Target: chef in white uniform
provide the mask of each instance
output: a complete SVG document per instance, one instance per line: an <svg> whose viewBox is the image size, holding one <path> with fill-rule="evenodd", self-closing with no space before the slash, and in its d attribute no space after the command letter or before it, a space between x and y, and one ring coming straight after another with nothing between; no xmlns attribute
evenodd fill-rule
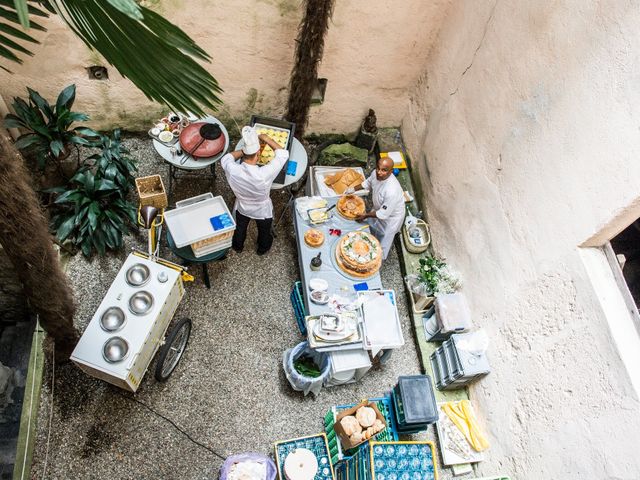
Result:
<svg viewBox="0 0 640 480"><path fill-rule="evenodd" d="M395 234L399 232L403 224L405 213L405 207L403 189L393 173L394 164L391 158L385 157L378 160L375 171L360 185L353 190L369 189L372 194L373 210L355 218L360 222L365 221L370 224L372 232L381 243L385 259L386 259L393 243Z"/></svg>
<svg viewBox="0 0 640 480"><path fill-rule="evenodd" d="M257 248L257 255L263 255L270 249L273 241L271 230L273 218L273 206L270 197L271 185L288 159L289 152L281 147L267 135L258 135L254 128L246 126L242 129L243 146L241 150L234 151L223 156L220 162L224 171L229 184L236 197L234 212L236 220L236 227L232 241L232 248L239 252L243 250L248 225L252 219L256 221L258 231ZM272 147L276 155L267 165L261 166L257 165L260 153L260 142ZM242 162L236 161L242 158Z"/></svg>

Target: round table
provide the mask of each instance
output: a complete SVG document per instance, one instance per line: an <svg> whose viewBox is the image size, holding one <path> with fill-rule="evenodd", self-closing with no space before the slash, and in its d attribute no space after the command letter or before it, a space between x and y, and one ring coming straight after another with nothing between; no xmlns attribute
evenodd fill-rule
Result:
<svg viewBox="0 0 640 480"><path fill-rule="evenodd" d="M283 184L274 182L271 187L271 190L276 190L285 189L289 197L285 206L277 220L273 225L272 230L272 234L276 237L275 230L283 218L287 210L292 207L294 199L294 195L291 189L291 185L300 180L306 171L308 164L308 156L303 144L294 136L289 158L289 162L296 162L297 164L295 175L285 175L285 181ZM242 138L236 145L235 150L240 150L244 144Z"/></svg>
<svg viewBox="0 0 640 480"><path fill-rule="evenodd" d="M286 175L284 183L273 183L270 189L275 190L282 189L290 186L302 178L308 166L308 155L301 142L294 137L293 140L289 158L289 162L296 162L297 164L295 175ZM244 144L242 139L235 145L235 150L240 150Z"/></svg>
<svg viewBox="0 0 640 480"><path fill-rule="evenodd" d="M169 248L174 254L182 259L187 265L192 264L201 264L202 266L204 282L207 288L211 288L210 284L210 280L208 272L208 262L223 260L226 256L228 251L228 248L199 257L195 257L190 245L180 248L177 247L168 229L166 237Z"/></svg>
<svg viewBox="0 0 640 480"><path fill-rule="evenodd" d="M192 123L199 122L218 124L225 138L225 145L221 152L215 156L195 159L190 155L182 165L180 162L186 152L181 155L173 155L170 149L179 147L179 140L177 139L171 144L166 144L156 139L153 139L153 145L158 154L169 164L169 203L173 203L171 201L174 180L178 180L177 171L182 170L192 174L197 172L206 168L210 168L211 172L210 178L213 180L213 188L215 188L215 181L216 175L215 168L215 164L227 151L229 147L229 135L227 130L223 124L216 118L212 116L208 116L200 119L193 116L188 117Z"/></svg>

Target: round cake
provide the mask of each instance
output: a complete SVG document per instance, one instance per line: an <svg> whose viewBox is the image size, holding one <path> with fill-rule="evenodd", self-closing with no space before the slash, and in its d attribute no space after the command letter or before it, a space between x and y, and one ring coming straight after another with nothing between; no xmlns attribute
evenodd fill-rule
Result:
<svg viewBox="0 0 640 480"><path fill-rule="evenodd" d="M354 219L359 216L365 214L365 204L364 200L360 197L355 195L345 195L340 198L337 203L337 209L341 215L348 219Z"/></svg>
<svg viewBox="0 0 640 480"><path fill-rule="evenodd" d="M311 247L318 247L322 245L324 241L324 234L320 230L314 229L310 229L305 232L304 236L304 240L307 245Z"/></svg>
<svg viewBox="0 0 640 480"><path fill-rule="evenodd" d="M362 231L348 232L338 242L336 250L336 256L337 262L341 269L352 276L361 277L367 277L376 273L379 269L381 265L383 256L382 248L379 241L372 234Z"/></svg>

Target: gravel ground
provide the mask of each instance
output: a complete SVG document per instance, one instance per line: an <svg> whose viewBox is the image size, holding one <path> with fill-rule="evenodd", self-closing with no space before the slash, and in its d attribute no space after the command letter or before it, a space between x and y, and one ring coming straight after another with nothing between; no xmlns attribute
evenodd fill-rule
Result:
<svg viewBox="0 0 640 480"><path fill-rule="evenodd" d="M399 305L406 345L395 352L384 367L375 367L357 384L324 389L315 400L292 390L282 371L282 353L302 340L296 326L289 296L293 284L299 277L293 227L289 216L280 226L273 248L266 256L258 257L250 246L255 243L255 226L251 225L245 251L210 266L212 290L205 289L199 268L193 270L197 280L190 285L175 317L189 316L194 322L189 347L169 382L159 384L149 372L136 394L132 395L86 375L72 364L46 366L32 474L33 478L62 479L200 479L217 478L222 456L249 451L272 454L274 442L321 432L323 415L333 405L357 402L362 398L382 396L394 385L398 376L419 373L420 368L405 302ZM87 261L81 254L69 261L68 272L78 300L77 325L83 331L132 246L145 247L142 235L133 235L126 238L126 248L119 253ZM140 163L140 175L160 173L167 179L168 169L146 138L131 137L125 143ZM391 252L381 271L384 286L403 293L403 284L396 251ZM176 200L208 191L209 185L204 181L186 179L179 182ZM231 205L233 196L218 168L217 192ZM284 194L275 191L273 198L276 212L281 212L285 199ZM162 254L171 260L169 249L163 244ZM433 427L426 436L433 439Z"/></svg>

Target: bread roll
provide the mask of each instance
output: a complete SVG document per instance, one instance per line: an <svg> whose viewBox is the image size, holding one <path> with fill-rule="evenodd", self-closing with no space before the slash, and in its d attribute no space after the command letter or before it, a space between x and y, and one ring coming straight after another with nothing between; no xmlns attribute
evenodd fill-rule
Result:
<svg viewBox="0 0 640 480"><path fill-rule="evenodd" d="M341 425L344 430L346 435L350 437L355 433L360 433L362 430L362 428L356 417L350 415L343 417L340 421Z"/></svg>
<svg viewBox="0 0 640 480"><path fill-rule="evenodd" d="M377 418L375 410L369 407L363 406L358 409L355 416L360 425L365 428L370 427L373 425Z"/></svg>

